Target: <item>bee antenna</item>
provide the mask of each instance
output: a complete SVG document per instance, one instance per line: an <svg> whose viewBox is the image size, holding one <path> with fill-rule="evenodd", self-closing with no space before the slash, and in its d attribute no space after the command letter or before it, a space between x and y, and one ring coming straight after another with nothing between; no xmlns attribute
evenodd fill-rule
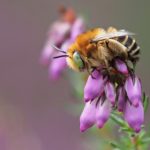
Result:
<svg viewBox="0 0 150 150"><path fill-rule="evenodd" d="M55 59L63 57L70 57L67 55L61 55L53 57L53 59Z"/></svg>
<svg viewBox="0 0 150 150"><path fill-rule="evenodd" d="M51 43L51 46L58 51L66 54L66 52L62 50L55 45Z"/></svg>

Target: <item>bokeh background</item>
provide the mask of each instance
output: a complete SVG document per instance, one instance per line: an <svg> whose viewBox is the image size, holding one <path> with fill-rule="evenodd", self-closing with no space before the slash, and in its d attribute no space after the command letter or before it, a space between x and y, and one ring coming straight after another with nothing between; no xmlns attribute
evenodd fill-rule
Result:
<svg viewBox="0 0 150 150"><path fill-rule="evenodd" d="M39 59L43 45L47 36L45 36L50 23L54 21L58 16L57 11L58 6L61 4L72 7L87 18L88 27L103 27L114 26L120 29L124 28L130 31L137 33L136 38L141 48L142 52L141 59L137 67L137 74L140 76L143 83L143 89L150 95L150 67L149 63L150 57L150 43L149 39L150 33L150 1L148 0L143 1L139 0L86 0L37 0L0 0L0 150L7 150L70 150L83 150L82 142L83 135L79 131L79 122L78 117L73 117L66 109L67 103L73 99L70 93L70 89L71 87L67 79L63 78L56 82L48 80L48 77L46 69L39 65ZM147 113L147 124L150 121Z"/></svg>

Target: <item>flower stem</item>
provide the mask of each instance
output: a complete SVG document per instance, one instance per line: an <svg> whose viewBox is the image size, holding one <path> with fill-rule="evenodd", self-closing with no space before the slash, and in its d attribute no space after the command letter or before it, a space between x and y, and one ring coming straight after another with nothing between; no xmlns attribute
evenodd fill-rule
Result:
<svg viewBox="0 0 150 150"><path fill-rule="evenodd" d="M138 142L138 135L133 135L131 138L131 142L132 142L134 146L134 150L140 150L139 146L137 140Z"/></svg>

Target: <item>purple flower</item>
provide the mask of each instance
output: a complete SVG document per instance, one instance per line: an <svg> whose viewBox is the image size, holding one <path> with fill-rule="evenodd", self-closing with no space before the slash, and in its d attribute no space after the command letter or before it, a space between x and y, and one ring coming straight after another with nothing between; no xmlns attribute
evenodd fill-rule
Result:
<svg viewBox="0 0 150 150"><path fill-rule="evenodd" d="M139 102L142 98L142 94L141 83L138 77L134 76L133 78L134 78L133 80L131 76L129 76L126 81L125 84L125 88L129 99L132 104L136 107L138 107L139 103Z"/></svg>
<svg viewBox="0 0 150 150"><path fill-rule="evenodd" d="M101 95L104 89L104 86L106 79L103 79L103 77L101 73L99 71L95 70L92 74L92 76L89 76L85 86L84 89L84 98L85 102L90 101L88 100L92 100L98 96Z"/></svg>
<svg viewBox="0 0 150 150"><path fill-rule="evenodd" d="M69 46L72 44L77 36L85 30L85 27L83 19L80 17L75 17L73 12L72 9L67 9L66 13L63 14L62 18L55 22L51 25L49 31L47 35L47 40L45 45L44 46L40 59L40 63L46 66L49 65L48 72L50 77L48 78L53 79L58 79L66 67L66 60L63 58L58 58L57 60L53 60L53 57L59 55L59 52L54 48L50 45L52 44L64 51L67 51ZM68 19L68 15L70 16Z"/></svg>
<svg viewBox="0 0 150 150"><path fill-rule="evenodd" d="M69 37L67 37L70 32L71 28L71 25L67 22L65 22L60 20L55 22L50 27L50 28L47 35L48 37L49 38L50 38L52 43L55 44L59 44L63 42L65 42L63 41L67 38Z"/></svg>
<svg viewBox="0 0 150 150"><path fill-rule="evenodd" d="M95 101L91 101L93 102L88 102L86 103L82 113L80 117L80 131L83 132L94 125L95 124L96 112L96 105Z"/></svg>
<svg viewBox="0 0 150 150"><path fill-rule="evenodd" d="M47 40L44 46L40 59L40 63L44 65L48 65L50 63L50 59L52 58L54 53L56 53L55 49L50 45L53 44L57 46L61 45L67 37L67 33L68 35L70 31L70 26L71 28L70 24L69 24L65 22L57 21L58 22L54 22L54 23L50 28L50 32L49 30L47 37L48 35Z"/></svg>
<svg viewBox="0 0 150 150"><path fill-rule="evenodd" d="M66 63L66 59L64 58L60 58L58 59L54 59L49 66L48 70L49 78L55 80L57 80L60 76L61 75L63 70L64 70L65 67L66 69L67 64Z"/></svg>
<svg viewBox="0 0 150 150"><path fill-rule="evenodd" d="M50 56L51 58L55 50L54 49L51 45L51 41L48 40L45 45L42 52L40 59L40 63L45 66L47 66L50 62Z"/></svg>
<svg viewBox="0 0 150 150"><path fill-rule="evenodd" d="M112 104L113 106L115 103L116 95L115 88L113 84L114 83L112 83L109 81L108 80L105 86L105 91L106 97Z"/></svg>
<svg viewBox="0 0 150 150"><path fill-rule="evenodd" d="M79 34L84 32L85 30L85 23L83 19L84 18L78 17L80 18L77 18L72 26L71 33L71 39L75 39Z"/></svg>
<svg viewBox="0 0 150 150"><path fill-rule="evenodd" d="M119 112L124 112L124 119L128 122L129 126L135 130L135 132L139 132L144 121L144 112L142 104L142 90L141 83L138 77L129 74L131 69L127 62L117 58L115 59L113 64L110 63L107 69L104 63L95 70L92 73L88 78L84 88L84 94L85 106L82 113L80 117L80 131L83 132L95 124L100 128L102 128L109 118L112 109L117 107ZM77 36L85 31L85 23L81 17L77 17L72 9L67 9L62 8L62 15L59 20L53 23L47 35L47 40L45 44L41 55L40 62L45 65L49 65L48 71L50 79L58 79L67 65L65 57L57 57L57 59L51 59L55 56L59 56L63 54L58 51L50 45L52 44L59 48L63 51L67 51L69 47L75 40ZM101 68L103 70L97 70ZM104 97L106 98L104 101Z"/></svg>
<svg viewBox="0 0 150 150"><path fill-rule="evenodd" d="M49 77L50 79L54 79L55 80L59 78L63 71L66 67L67 66L66 59L65 57L61 57L63 58L55 59L52 60L50 66L49 64L48 74L49 72ZM70 40L66 40L62 45L61 50L66 51L71 44L73 42L69 39ZM61 53L59 52L57 52L57 55L61 55Z"/></svg>
<svg viewBox="0 0 150 150"><path fill-rule="evenodd" d="M117 96L116 95L116 88L114 84L117 82L108 81L107 78L103 79L103 73L96 70L95 70L92 75L91 77L90 75L85 86L84 93L84 97L85 101L91 101L86 103L84 110L82 113L80 120L80 130L83 131L91 127L96 123L96 125L100 128L102 128L109 118L112 109L115 105L116 101L116 97L117 99L117 106L118 110L124 113L124 118L131 128L133 128L135 132L140 132L141 128L142 123L143 125L144 119L144 112L142 103L141 98L142 95L141 90L141 83L139 79L135 76L134 79L133 78L124 76L126 79L125 83L123 78L121 85L117 85L119 86L117 90ZM106 96L106 100L104 101L103 102L104 96ZM107 84L106 82L107 79ZM105 94L104 92L105 89Z"/></svg>
<svg viewBox="0 0 150 150"><path fill-rule="evenodd" d="M141 128L142 123L143 125L144 119L144 111L143 106L141 101L139 101L139 105L136 107L135 107L132 105L127 101L126 104L124 115L125 120L128 122L129 126L135 130L135 132L138 132L136 133L140 132Z"/></svg>
<svg viewBox="0 0 150 150"><path fill-rule="evenodd" d="M96 123L99 128L102 128L106 122L109 118L112 108L110 101L106 99L103 104L101 101L99 102L96 110Z"/></svg>
<svg viewBox="0 0 150 150"><path fill-rule="evenodd" d="M125 103L126 98L125 100L126 96L125 98L126 95L125 94L125 89L123 87L119 87L118 92L117 90L118 94L118 103L117 108L118 106L118 111L123 112L125 105L126 101Z"/></svg>
<svg viewBox="0 0 150 150"><path fill-rule="evenodd" d="M121 61L123 60L117 59L115 61L115 65L118 71L124 74L128 74L128 69L126 64L124 63L126 62Z"/></svg>

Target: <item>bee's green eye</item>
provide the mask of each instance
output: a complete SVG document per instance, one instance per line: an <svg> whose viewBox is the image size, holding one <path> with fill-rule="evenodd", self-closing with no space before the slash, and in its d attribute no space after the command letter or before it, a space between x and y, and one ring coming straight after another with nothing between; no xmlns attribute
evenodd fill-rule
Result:
<svg viewBox="0 0 150 150"><path fill-rule="evenodd" d="M79 69L83 69L84 67L84 63L82 59L81 58L80 54L76 51L75 51L73 55L73 59L75 63L78 67Z"/></svg>

